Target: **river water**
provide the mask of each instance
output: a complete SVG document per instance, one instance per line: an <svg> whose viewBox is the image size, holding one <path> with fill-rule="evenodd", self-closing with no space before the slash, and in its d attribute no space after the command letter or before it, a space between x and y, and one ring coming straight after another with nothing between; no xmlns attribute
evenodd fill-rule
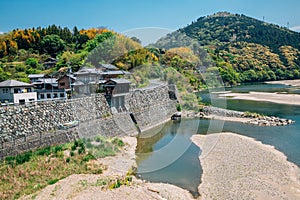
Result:
<svg viewBox="0 0 300 200"><path fill-rule="evenodd" d="M206 134L218 132L232 132L254 138L265 144L271 145L286 155L289 161L293 162L300 167L300 106L295 106L278 104L266 102L261 102L242 100L227 99L225 103L228 109L243 111L248 111L286 118L296 121L294 124L284 127L262 127L234 122L226 122L214 120L182 119L181 122L168 122L163 126L143 134L138 139L138 146L136 151L138 167L138 175L143 179L153 182L161 182L173 184L188 190L196 197L198 194L198 185L200 184L202 169L198 157L202 150L192 143L189 138L194 134ZM299 88L281 85L259 84L253 85L244 85L225 89L237 93L245 93L250 91L265 92L279 92L300 94ZM224 100L218 98L217 91L203 92L200 94L204 102L214 102L215 105L224 105Z"/></svg>

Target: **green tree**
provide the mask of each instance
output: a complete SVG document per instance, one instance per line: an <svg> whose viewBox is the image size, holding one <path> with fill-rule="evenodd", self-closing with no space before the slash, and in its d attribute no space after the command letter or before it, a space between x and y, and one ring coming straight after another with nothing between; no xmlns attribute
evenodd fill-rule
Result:
<svg viewBox="0 0 300 200"><path fill-rule="evenodd" d="M0 66L0 82L4 81L8 79L10 79L8 78L12 75L8 72L5 72Z"/></svg>
<svg viewBox="0 0 300 200"><path fill-rule="evenodd" d="M255 71L251 69L251 70L244 71L242 74L242 78L243 82L251 82L256 81L258 80L258 76Z"/></svg>
<svg viewBox="0 0 300 200"><path fill-rule="evenodd" d="M43 51L44 52L49 54L53 57L54 57L59 53L65 49L65 43L58 35L52 34L53 35L48 35L43 38L41 42L41 47Z"/></svg>
<svg viewBox="0 0 300 200"><path fill-rule="evenodd" d="M104 33L96 35L96 37L92 40L91 40L86 43L86 47L85 49L89 52L90 52L94 49L100 44L114 35L112 32L104 32Z"/></svg>
<svg viewBox="0 0 300 200"><path fill-rule="evenodd" d="M28 58L25 62L26 65L32 68L37 68L39 64L37 59L35 58Z"/></svg>
<svg viewBox="0 0 300 200"><path fill-rule="evenodd" d="M294 78L299 79L300 78L300 74L299 70L295 69L293 72L294 76Z"/></svg>
<svg viewBox="0 0 300 200"><path fill-rule="evenodd" d="M276 80L276 74L272 71L271 70L267 72L269 77L269 80Z"/></svg>
<svg viewBox="0 0 300 200"><path fill-rule="evenodd" d="M224 62L221 62L217 63L219 74L220 75L222 79L224 84L229 84L230 86L235 85L239 82L238 74L233 68L231 64Z"/></svg>

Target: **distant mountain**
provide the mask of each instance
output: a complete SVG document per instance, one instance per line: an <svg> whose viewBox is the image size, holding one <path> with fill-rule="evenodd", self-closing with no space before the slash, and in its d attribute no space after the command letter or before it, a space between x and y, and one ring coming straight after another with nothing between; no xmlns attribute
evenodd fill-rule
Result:
<svg viewBox="0 0 300 200"><path fill-rule="evenodd" d="M237 82L261 81L270 80L287 79L300 78L300 33L292 31L287 28L265 22L243 15L233 14L226 12L220 12L209 16L199 18L194 22L187 26L167 35L166 37L160 39L155 45L160 48L165 47L170 47L178 37L183 34L198 41L200 45L208 51L215 62L217 67L227 69L219 64L224 62L232 66L238 78Z"/></svg>
<svg viewBox="0 0 300 200"><path fill-rule="evenodd" d="M300 33L295 32L283 27L276 25L268 23L243 15L236 14L232 14L225 12L221 12L207 17L202 17L198 18L196 22L194 22L190 25L180 30L188 35L188 36L196 38L200 41L201 44L205 45L209 44L213 41L224 42L243 42L254 43L269 46L271 50L275 52L279 50L277 49L282 46L288 45L298 49L300 48Z"/></svg>

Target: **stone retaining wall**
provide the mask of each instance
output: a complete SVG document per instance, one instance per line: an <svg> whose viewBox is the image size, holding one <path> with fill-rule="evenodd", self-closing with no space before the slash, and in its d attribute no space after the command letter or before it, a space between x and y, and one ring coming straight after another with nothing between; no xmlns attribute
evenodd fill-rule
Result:
<svg viewBox="0 0 300 200"><path fill-rule="evenodd" d="M63 101L52 101L20 106L8 107L0 107L0 160L9 155L14 155L29 150L46 146L68 142L78 138L83 138L94 137L97 135L114 136L118 136L126 134L131 135L138 135L138 129L130 117L130 113L134 114L139 126L142 130L156 125L165 120L170 119L170 117L176 110L176 100L169 99L168 86L154 88L147 90L136 90L130 93L126 98L126 103L129 110L127 112L112 114L103 94L94 95L87 97ZM80 121L79 126L66 130L59 130L60 125L75 120Z"/></svg>

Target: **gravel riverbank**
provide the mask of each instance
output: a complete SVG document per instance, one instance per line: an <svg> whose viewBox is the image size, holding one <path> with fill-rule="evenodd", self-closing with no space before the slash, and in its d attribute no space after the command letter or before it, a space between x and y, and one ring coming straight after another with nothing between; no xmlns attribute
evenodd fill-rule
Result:
<svg viewBox="0 0 300 200"><path fill-rule="evenodd" d="M245 100L260 101L276 103L280 104L295 105L300 105L300 95L296 94L275 93L260 92L251 92L247 93L230 93L220 94L219 97L223 98L238 99Z"/></svg>
<svg viewBox="0 0 300 200"><path fill-rule="evenodd" d="M160 183L151 183L140 180L134 177L131 183L126 186L122 185L120 188L110 189L100 183L107 180L115 180L124 178L128 172L132 169L132 166L136 166L135 157L135 151L137 143L137 139L134 137L124 137L122 139L126 144L122 151L115 156L98 159L97 161L108 168L102 172L104 173L98 175L88 174L75 174L57 182L57 183L48 186L41 191L31 195L20 198L28 200L30 199L43 200L47 199L60 200L68 199L85 200L89 199L100 200L118 200L123 199L125 200L130 199L147 200L151 199L156 200L167 199L171 200L175 199L180 200L186 200L193 199L193 196L188 191L173 185Z"/></svg>
<svg viewBox="0 0 300 200"><path fill-rule="evenodd" d="M207 200L212 199L224 200L227 199L237 200L244 199L252 199L261 200L265 199L280 200L293 200L300 199L299 168L286 160L286 156L272 147L261 143L250 138L230 133L222 133L218 134L213 134L205 136L199 135L194 135L191 140L202 149L202 153L200 157L200 161L203 169L202 183L199 187L199 191L203 199Z"/></svg>
<svg viewBox="0 0 300 200"><path fill-rule="evenodd" d="M268 84L280 84L292 86L299 87L300 85L300 79L295 79L297 80L285 80L275 81L271 81L265 82Z"/></svg>

